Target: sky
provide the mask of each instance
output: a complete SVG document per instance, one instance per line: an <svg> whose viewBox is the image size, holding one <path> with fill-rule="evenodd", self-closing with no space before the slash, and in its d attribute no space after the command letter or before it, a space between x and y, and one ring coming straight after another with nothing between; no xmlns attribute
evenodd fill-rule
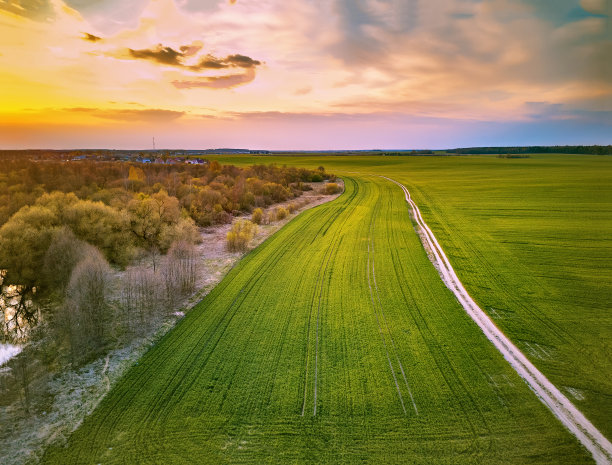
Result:
<svg viewBox="0 0 612 465"><path fill-rule="evenodd" d="M151 149L154 136L157 148L240 148L282 150L454 148L472 146L612 144L612 0L70 0L0 0L0 148L98 148Z"/></svg>

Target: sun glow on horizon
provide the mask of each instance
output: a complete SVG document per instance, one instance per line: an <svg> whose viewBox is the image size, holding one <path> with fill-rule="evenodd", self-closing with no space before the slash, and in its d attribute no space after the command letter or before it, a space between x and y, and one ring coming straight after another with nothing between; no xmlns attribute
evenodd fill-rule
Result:
<svg viewBox="0 0 612 465"><path fill-rule="evenodd" d="M608 3L595 0L563 1L554 9L540 9L522 0L461 1L337 0L325 2L239 0L235 1L154 0L123 3L112 0L89 2L12 0L0 3L0 90L0 147L139 146L145 133L155 133L170 146L184 147L244 144L272 148L300 148L351 147L417 147L488 143L482 129L506 125L501 142L524 143L566 143L610 143L612 86L608 59L612 45ZM557 10L566 9L566 16L559 19Z"/></svg>

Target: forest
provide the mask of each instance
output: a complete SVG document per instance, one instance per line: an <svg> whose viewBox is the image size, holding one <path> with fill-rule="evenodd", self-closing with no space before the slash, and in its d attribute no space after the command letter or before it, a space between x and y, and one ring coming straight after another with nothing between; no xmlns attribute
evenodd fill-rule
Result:
<svg viewBox="0 0 612 465"><path fill-rule="evenodd" d="M311 170L264 165L245 167L222 165L215 161L199 165L167 165L83 160L33 159L6 156L3 160L4 169L0 173L0 281L3 290L0 306L4 312L2 339L13 342L28 339L30 330L42 320L47 324L55 318L61 320L61 326L71 319L85 318L85 315L56 318L60 308L65 310L81 299L83 312L90 312L89 319L104 312L89 305L103 294L105 277L113 267L123 269L137 259L149 259L155 270L161 256L175 258L176 275L181 268L190 269L190 245L201 240L200 227L229 223L237 216L300 196L304 190L312 189L307 183L335 178L322 168ZM96 334L86 337L90 340L103 339ZM84 288L91 295L83 296Z"/></svg>

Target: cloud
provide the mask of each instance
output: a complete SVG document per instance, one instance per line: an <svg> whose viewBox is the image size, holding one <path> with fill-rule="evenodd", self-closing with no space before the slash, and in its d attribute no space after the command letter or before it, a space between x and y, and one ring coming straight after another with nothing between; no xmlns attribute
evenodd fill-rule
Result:
<svg viewBox="0 0 612 465"><path fill-rule="evenodd" d="M243 68L253 68L262 64L261 62L244 55L238 54L230 55L224 58L218 58L209 54L202 58L198 64L194 65L186 65L183 59L196 54L202 47L202 45L190 45L181 46L178 51L171 47L160 44L153 48L136 50L128 48L129 56L136 59L144 59L153 61L162 64L188 68L190 70L213 69L220 69L236 67ZM101 39L98 37L87 34L86 40L96 41Z"/></svg>
<svg viewBox="0 0 612 465"><path fill-rule="evenodd" d="M246 70L245 72L226 75L210 76L203 76L195 79L191 78L174 79L171 84L178 89L206 88L217 89L224 89L231 88L251 82L255 77L254 69L263 63L248 56L240 54L231 54L222 59L209 54L204 56L195 64L189 64L185 59L197 54L202 48L202 42L195 42L191 45L180 46L179 50L160 44L156 47L136 50L129 48L127 57L135 59L142 59L152 61L159 64L171 66L197 72L237 68Z"/></svg>
<svg viewBox="0 0 612 465"><path fill-rule="evenodd" d="M0 0L0 9L14 14L20 16L37 21L47 21L54 18L55 14L53 6L50 0Z"/></svg>
<svg viewBox="0 0 612 465"><path fill-rule="evenodd" d="M234 55L231 55L225 58L225 62L229 64L230 66L234 66L244 68L252 68L261 65L261 62L253 59L247 56L236 54Z"/></svg>
<svg viewBox="0 0 612 465"><path fill-rule="evenodd" d="M207 69L223 69L228 67L227 63L222 60L215 57L211 55L207 55L202 58L200 62L196 65L190 68L194 70Z"/></svg>
<svg viewBox="0 0 612 465"><path fill-rule="evenodd" d="M138 59L147 59L162 64L176 66L183 66L181 59L184 55L182 52L177 51L170 47L165 47L160 44L156 47L151 49L142 49L140 50L128 49L128 52L131 57Z"/></svg>
<svg viewBox="0 0 612 465"><path fill-rule="evenodd" d="M63 0L64 3L80 13L83 18L98 32L102 33L107 37L127 27L137 27L139 18L143 10L151 0Z"/></svg>
<svg viewBox="0 0 612 465"><path fill-rule="evenodd" d="M307 86L296 89L293 93L293 94L299 96L306 95L312 92L312 87L310 86Z"/></svg>
<svg viewBox="0 0 612 465"><path fill-rule="evenodd" d="M203 77L193 80L176 80L171 83L178 89L208 88L217 89L224 89L231 88L248 83L254 80L255 76L255 73L251 68L244 73L219 76L213 76Z"/></svg>
<svg viewBox="0 0 612 465"><path fill-rule="evenodd" d="M84 36L81 38L84 40L92 42L97 42L102 40L102 38L92 34L84 32Z"/></svg>
<svg viewBox="0 0 612 465"><path fill-rule="evenodd" d="M527 116L533 119L556 119L562 117L563 113L563 104L552 104L548 102L534 101L529 102L525 102L524 106L527 112Z"/></svg>
<svg viewBox="0 0 612 465"><path fill-rule="evenodd" d="M99 118L110 120L123 121L167 122L175 120L185 115L184 111L178 111L159 109L146 109L142 110L134 109L107 109L80 107L75 107L62 110L71 113L78 113L85 114Z"/></svg>
<svg viewBox="0 0 612 465"><path fill-rule="evenodd" d="M2 108L31 121L31 114L19 113L24 108L82 107L91 109L57 114L59 118L105 126L100 118L116 121L152 117L118 110L90 110L95 107L126 108L186 112L179 124L186 124L202 110L214 115L238 112L281 112L279 119L299 120L287 113L316 114L350 115L383 114L378 121L389 121L389 113L470 121L514 121L527 124L566 121L570 111L601 110L589 117L602 122L612 96L610 77L610 27L606 28L611 0L330 0L326 2L306 2L302 0L241 0L233 4L224 0L0 0L0 36L3 40L0 61L0 89L4 89ZM96 42L80 37L79 30L104 39ZM240 85L239 91L204 92L196 89L233 89ZM36 123L53 122L56 115L50 112L46 121L41 115ZM35 23L22 17L35 17L51 19ZM141 108L128 105L132 100L147 104ZM171 118L173 114L153 114ZM77 12L68 13L66 5Z"/></svg>
<svg viewBox="0 0 612 465"><path fill-rule="evenodd" d="M202 49L203 45L201 41L196 41L189 45L184 45L179 48L181 52L183 57L189 57L195 55Z"/></svg>
<svg viewBox="0 0 612 465"><path fill-rule="evenodd" d="M607 0L581 0L580 3L581 7L586 11L592 14L610 15L612 12L612 4Z"/></svg>
<svg viewBox="0 0 612 465"><path fill-rule="evenodd" d="M209 54L202 58L197 65L189 66L189 69L193 70L210 69L222 69L239 67L240 68L253 68L260 65L262 63L247 56L238 54L230 55L225 58L218 58Z"/></svg>

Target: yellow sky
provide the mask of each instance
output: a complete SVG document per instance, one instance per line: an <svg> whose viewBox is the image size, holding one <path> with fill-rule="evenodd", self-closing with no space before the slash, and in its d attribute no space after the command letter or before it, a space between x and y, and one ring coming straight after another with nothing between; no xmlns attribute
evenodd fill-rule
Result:
<svg viewBox="0 0 612 465"><path fill-rule="evenodd" d="M157 0L135 2L131 11L124 12L117 1L47 0L44 14L36 10L32 0L0 0L0 147L69 146L139 146L153 134L170 146L263 145L288 148L293 140L296 148L356 146L412 146L452 143L453 139L435 138L442 130L451 135L471 130L475 141L484 124L546 124L547 133L574 120L577 132L590 122L599 128L594 141L601 143L610 124L612 81L609 74L611 45L608 2L597 0L560 0L556 10L566 8L565 17L522 0L429 0L332 0L328 1L278 0L227 1ZM356 129L370 131L371 137L356 133Z"/></svg>

